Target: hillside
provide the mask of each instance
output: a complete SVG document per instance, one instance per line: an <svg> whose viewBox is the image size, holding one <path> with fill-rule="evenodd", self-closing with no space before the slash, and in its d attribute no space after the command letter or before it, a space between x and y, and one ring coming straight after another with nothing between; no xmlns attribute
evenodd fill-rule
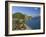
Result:
<svg viewBox="0 0 46 37"><path fill-rule="evenodd" d="M25 22L26 20L31 19L31 16L27 16L24 14L20 13L16 12L18 13L14 13L12 16L12 20L13 30L18 29L19 30L23 30L28 29L25 27L28 27L24 25L26 25Z"/></svg>

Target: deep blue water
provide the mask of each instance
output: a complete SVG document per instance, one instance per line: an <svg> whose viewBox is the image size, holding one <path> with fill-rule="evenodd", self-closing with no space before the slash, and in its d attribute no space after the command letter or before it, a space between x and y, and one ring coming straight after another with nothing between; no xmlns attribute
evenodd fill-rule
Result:
<svg viewBox="0 0 46 37"><path fill-rule="evenodd" d="M30 19L26 21L26 23L30 28L35 29L40 29L40 16L38 17L33 17L30 21Z"/></svg>

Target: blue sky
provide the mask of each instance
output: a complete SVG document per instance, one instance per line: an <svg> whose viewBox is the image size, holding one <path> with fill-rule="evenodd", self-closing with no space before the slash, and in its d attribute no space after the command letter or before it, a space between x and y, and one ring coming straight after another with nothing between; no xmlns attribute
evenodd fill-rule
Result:
<svg viewBox="0 0 46 37"><path fill-rule="evenodd" d="M34 16L39 16L40 14L40 7L23 7L17 6L13 6L12 8L12 12L13 14L17 12L19 12L25 14L29 16L36 17Z"/></svg>

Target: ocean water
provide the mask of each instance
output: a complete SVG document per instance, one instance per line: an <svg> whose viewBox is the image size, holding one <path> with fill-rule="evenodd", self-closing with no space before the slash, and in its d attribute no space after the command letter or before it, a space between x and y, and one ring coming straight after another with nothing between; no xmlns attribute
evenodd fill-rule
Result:
<svg viewBox="0 0 46 37"><path fill-rule="evenodd" d="M33 17L30 21L30 19L26 21L26 24L31 28L34 30L35 29L40 29L40 16L38 17Z"/></svg>

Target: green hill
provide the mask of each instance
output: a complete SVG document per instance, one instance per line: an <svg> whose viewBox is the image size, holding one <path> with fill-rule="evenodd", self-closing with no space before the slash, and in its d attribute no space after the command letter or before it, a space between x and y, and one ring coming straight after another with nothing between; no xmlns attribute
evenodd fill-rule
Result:
<svg viewBox="0 0 46 37"><path fill-rule="evenodd" d="M16 12L18 13L13 14L13 18L24 19L25 17L25 15L21 13L20 13Z"/></svg>
<svg viewBox="0 0 46 37"><path fill-rule="evenodd" d="M24 29L26 29L25 25L24 25L26 20L27 18L27 20L31 18L31 16L28 16L24 14L17 12L13 14L12 15L12 25L13 29L12 27L13 30L18 29L22 29L20 28L21 26L23 30ZM16 19L17 19L17 20L16 21Z"/></svg>

